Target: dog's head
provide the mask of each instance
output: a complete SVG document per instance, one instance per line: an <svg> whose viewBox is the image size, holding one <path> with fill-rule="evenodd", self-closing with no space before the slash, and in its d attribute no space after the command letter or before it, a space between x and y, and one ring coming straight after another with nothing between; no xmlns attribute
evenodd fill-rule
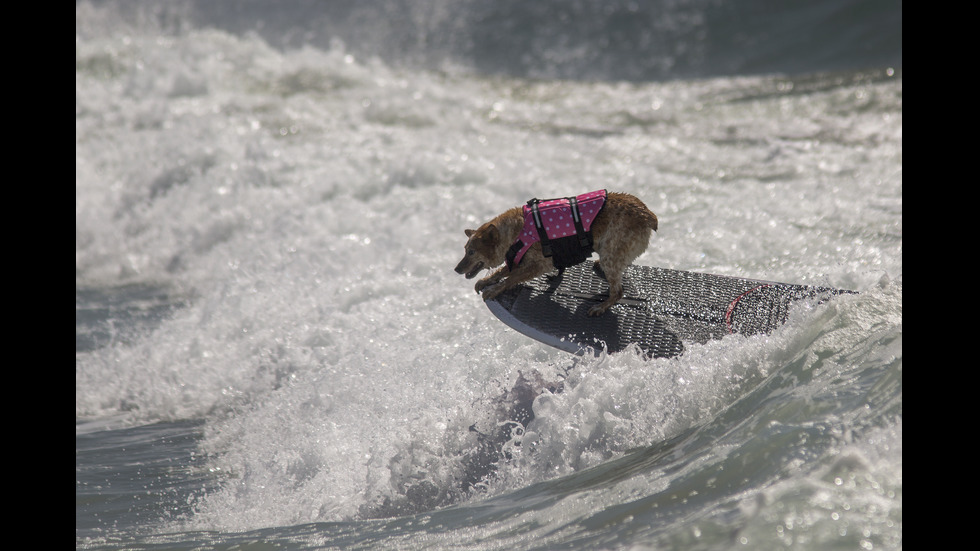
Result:
<svg viewBox="0 0 980 551"><path fill-rule="evenodd" d="M497 258L500 238L500 233L497 227L491 223L487 223L476 230L466 229L465 233L468 238L462 260L457 264L455 271L460 274L464 274L467 279L474 278L482 269L495 267L503 262L503 258Z"/></svg>

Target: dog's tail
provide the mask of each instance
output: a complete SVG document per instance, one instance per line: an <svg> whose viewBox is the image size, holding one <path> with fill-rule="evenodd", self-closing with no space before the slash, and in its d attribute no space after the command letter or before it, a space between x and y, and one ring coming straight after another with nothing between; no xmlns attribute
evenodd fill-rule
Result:
<svg viewBox="0 0 980 551"><path fill-rule="evenodd" d="M658 221L657 217L646 205L642 200L632 194L619 192L612 192L608 194L608 201L614 201L617 206L617 210L621 209L628 219L632 220L634 225L635 231L641 228L648 228L654 231L658 230Z"/></svg>
<svg viewBox="0 0 980 551"><path fill-rule="evenodd" d="M638 214L643 226L651 229L656 232L658 228L658 218L643 202L636 198L640 206Z"/></svg>
<svg viewBox="0 0 980 551"><path fill-rule="evenodd" d="M645 221L648 227L654 231L657 231L658 227L658 219L656 215L651 211L647 210L647 214L650 215L645 217Z"/></svg>

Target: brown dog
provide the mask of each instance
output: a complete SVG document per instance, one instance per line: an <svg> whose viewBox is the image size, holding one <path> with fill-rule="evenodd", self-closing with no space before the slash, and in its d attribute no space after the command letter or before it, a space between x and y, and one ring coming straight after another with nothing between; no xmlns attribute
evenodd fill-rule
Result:
<svg viewBox="0 0 980 551"><path fill-rule="evenodd" d="M658 227L657 217L637 198L629 194L612 192L607 195L605 205L591 224L594 251L599 255L602 269L609 285L609 298L589 310L589 316L601 315L623 297L622 273L646 249L653 231ZM468 239L463 257L454 270L469 279L475 277L481 270L493 268L505 262L508 251L524 229L525 221L521 206L504 212L475 230L468 229L464 231ZM505 265L476 283L475 288L487 300L494 298L507 289L546 273L555 268L552 258L544 256L540 242L535 242L513 268Z"/></svg>

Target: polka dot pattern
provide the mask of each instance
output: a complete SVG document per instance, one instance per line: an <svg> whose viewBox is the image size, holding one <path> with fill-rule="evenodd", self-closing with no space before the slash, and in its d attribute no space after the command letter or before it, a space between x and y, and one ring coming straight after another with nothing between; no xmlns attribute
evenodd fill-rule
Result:
<svg viewBox="0 0 980 551"><path fill-rule="evenodd" d="M538 212L549 240L576 235L576 227L570 203L569 198L560 198L538 202ZM598 190L576 196L579 214L585 231L589 231L594 220L604 204L606 197L606 190ZM523 210L525 224L518 239L524 245L514 258L514 265L518 264L526 251L532 244L540 240L539 234L535 222L532 209L529 205L524 205Z"/></svg>

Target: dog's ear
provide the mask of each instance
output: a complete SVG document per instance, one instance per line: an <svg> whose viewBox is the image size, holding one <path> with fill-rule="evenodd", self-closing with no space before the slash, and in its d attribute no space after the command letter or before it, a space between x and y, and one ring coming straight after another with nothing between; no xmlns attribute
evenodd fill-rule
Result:
<svg viewBox="0 0 980 551"><path fill-rule="evenodd" d="M486 234L485 239L490 242L496 242L499 237L499 231L494 224L490 224L486 230Z"/></svg>
<svg viewBox="0 0 980 551"><path fill-rule="evenodd" d="M466 236L467 237L468 237L472 236L475 232L475 230L469 229L465 229L464 232Z"/></svg>

